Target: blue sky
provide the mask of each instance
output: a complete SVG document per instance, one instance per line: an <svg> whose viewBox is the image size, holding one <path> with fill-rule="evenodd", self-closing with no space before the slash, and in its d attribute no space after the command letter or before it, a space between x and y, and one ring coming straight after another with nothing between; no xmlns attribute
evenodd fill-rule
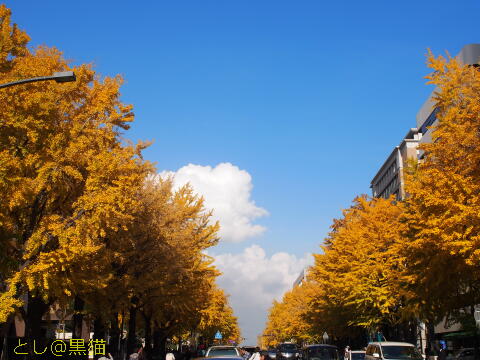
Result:
<svg viewBox="0 0 480 360"><path fill-rule="evenodd" d="M269 262L277 253L287 253L295 261L312 252L316 252L331 223L357 194L370 193L369 182L390 152L410 127L415 127L415 114L431 90L422 78L429 72L424 63L427 47L439 54L447 50L454 55L466 44L480 42L478 23L480 2L476 1L317 1L250 0L160 1L7 1L14 19L32 38L32 45L44 44L60 48L74 63L93 62L101 75L122 74L125 78L121 99L135 106L136 120L129 134L130 138L156 141L145 153L146 158L156 162L159 170L175 171L189 164L214 167L224 162L249 173L253 187L249 199L270 214L251 221L264 227L263 233L240 242L224 242L212 252L222 257L226 254L245 254L245 249L260 246ZM250 320L241 316L242 327L250 342L254 342L254 329L249 326Z"/></svg>

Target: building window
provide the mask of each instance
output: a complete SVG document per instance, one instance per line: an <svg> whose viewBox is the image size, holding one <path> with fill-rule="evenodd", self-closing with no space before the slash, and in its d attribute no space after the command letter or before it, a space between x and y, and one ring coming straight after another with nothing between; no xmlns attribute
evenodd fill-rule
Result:
<svg viewBox="0 0 480 360"><path fill-rule="evenodd" d="M393 189L398 183L398 165L396 160L390 164L384 172L382 176L376 184L374 184L374 196L376 197L379 191L380 193L380 197L388 198L391 193Z"/></svg>
<svg viewBox="0 0 480 360"><path fill-rule="evenodd" d="M438 108L435 108L432 112L428 117L420 129L420 131L423 135L424 134L428 131L428 127L432 125L437 119L437 117L436 116L438 112Z"/></svg>

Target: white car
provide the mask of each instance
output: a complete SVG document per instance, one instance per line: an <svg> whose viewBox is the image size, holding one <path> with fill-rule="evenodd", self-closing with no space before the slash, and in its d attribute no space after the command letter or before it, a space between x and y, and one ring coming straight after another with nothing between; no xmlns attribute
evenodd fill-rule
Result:
<svg viewBox="0 0 480 360"><path fill-rule="evenodd" d="M385 341L383 342L372 342L368 344L365 355L365 360L423 360L422 356L415 346L413 344L402 342L395 342Z"/></svg>
<svg viewBox="0 0 480 360"><path fill-rule="evenodd" d="M213 346L209 348L208 349L205 356L206 358L221 357L242 357L240 351L237 347L233 346Z"/></svg>
<svg viewBox="0 0 480 360"><path fill-rule="evenodd" d="M348 356L348 360L365 360L365 355L366 351L358 350L350 350Z"/></svg>

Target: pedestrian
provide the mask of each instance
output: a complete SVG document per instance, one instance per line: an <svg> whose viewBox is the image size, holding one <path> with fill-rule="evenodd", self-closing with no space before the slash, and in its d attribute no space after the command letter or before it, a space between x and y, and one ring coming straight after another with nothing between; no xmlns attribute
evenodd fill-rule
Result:
<svg viewBox="0 0 480 360"><path fill-rule="evenodd" d="M142 345L138 352L138 360L144 360L146 359L146 355L143 345Z"/></svg>
<svg viewBox="0 0 480 360"><path fill-rule="evenodd" d="M259 347L256 347L255 350L249 359L250 360L260 360L260 351Z"/></svg>
<svg viewBox="0 0 480 360"><path fill-rule="evenodd" d="M260 360L270 360L270 358L267 351L261 351L260 354Z"/></svg>
<svg viewBox="0 0 480 360"><path fill-rule="evenodd" d="M344 360L349 360L350 350L350 348L348 344L345 348L344 355Z"/></svg>
<svg viewBox="0 0 480 360"><path fill-rule="evenodd" d="M190 360L191 358L192 352L191 354L190 346L187 346L185 350L184 357L185 360Z"/></svg>
<svg viewBox="0 0 480 360"><path fill-rule="evenodd" d="M172 351L169 349L166 355L166 356L165 360L175 360L175 357Z"/></svg>
<svg viewBox="0 0 480 360"><path fill-rule="evenodd" d="M133 353L129 355L129 360L138 360L139 355L138 353L138 349L135 349Z"/></svg>
<svg viewBox="0 0 480 360"><path fill-rule="evenodd" d="M442 346L441 347L439 350L439 352L438 359L441 360L447 360L447 351L446 347Z"/></svg>

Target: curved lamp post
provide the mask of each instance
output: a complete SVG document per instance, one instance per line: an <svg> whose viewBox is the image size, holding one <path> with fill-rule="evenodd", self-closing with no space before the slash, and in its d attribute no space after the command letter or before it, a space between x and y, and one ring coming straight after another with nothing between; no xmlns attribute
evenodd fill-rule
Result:
<svg viewBox="0 0 480 360"><path fill-rule="evenodd" d="M57 82L58 83L68 82L72 82L76 80L76 79L75 75L73 71L68 71L64 72L55 72L53 76L36 77L34 78L26 79L8 83L4 84L0 84L0 89L12 86L24 84L34 82L45 81L49 81L53 80Z"/></svg>

